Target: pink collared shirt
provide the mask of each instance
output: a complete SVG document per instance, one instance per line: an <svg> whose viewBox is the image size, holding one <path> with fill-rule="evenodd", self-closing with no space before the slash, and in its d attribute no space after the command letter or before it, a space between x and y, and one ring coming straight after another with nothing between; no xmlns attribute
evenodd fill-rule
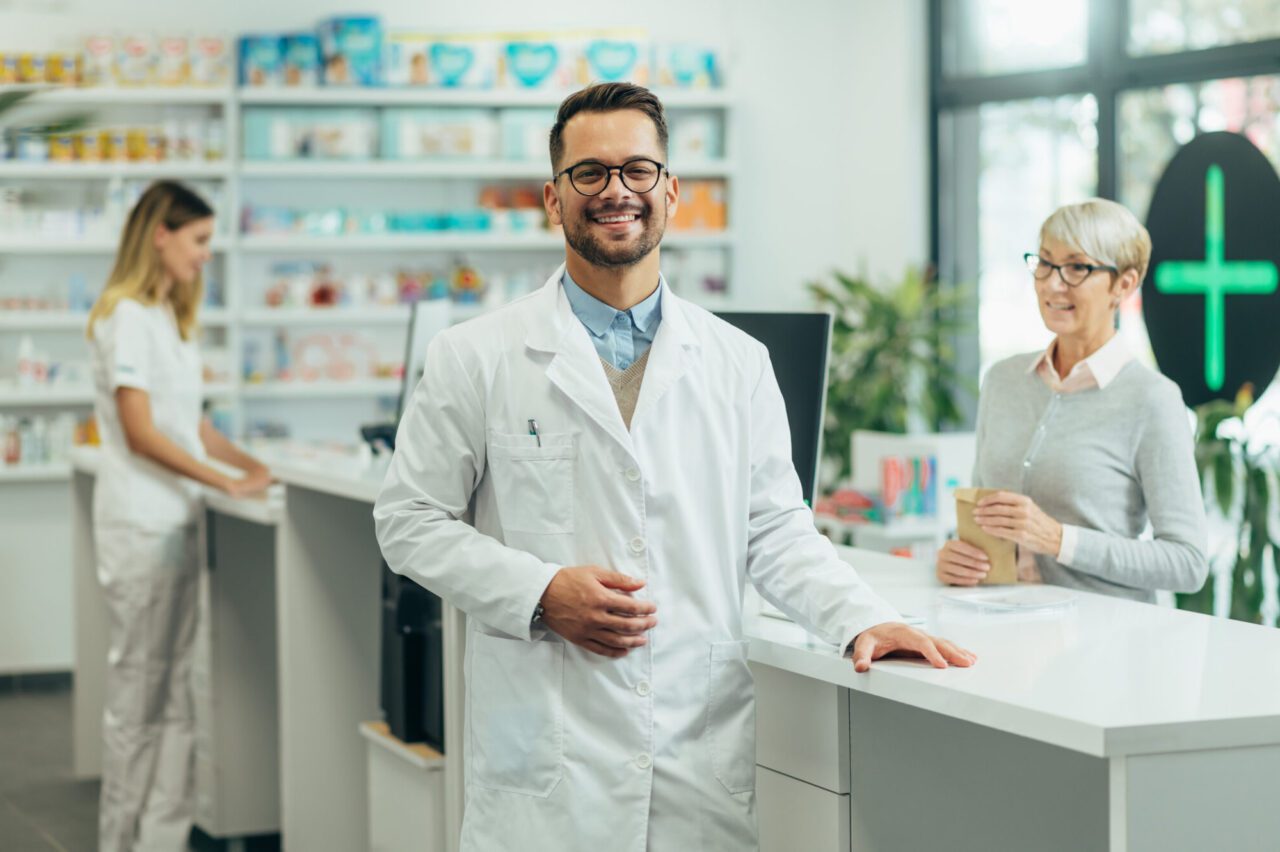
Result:
<svg viewBox="0 0 1280 852"><path fill-rule="evenodd" d="M1056 337L1047 348L1028 368L1027 372L1035 372L1054 393L1068 394L1107 387L1134 356L1117 332L1098 350L1074 366L1065 378L1059 376L1054 365L1054 355L1057 343ZM1018 547L1018 582L1042 582L1031 550ZM1075 526L1064 524L1062 528L1062 542L1056 558L1059 563L1070 564L1073 559L1078 539L1078 530Z"/></svg>

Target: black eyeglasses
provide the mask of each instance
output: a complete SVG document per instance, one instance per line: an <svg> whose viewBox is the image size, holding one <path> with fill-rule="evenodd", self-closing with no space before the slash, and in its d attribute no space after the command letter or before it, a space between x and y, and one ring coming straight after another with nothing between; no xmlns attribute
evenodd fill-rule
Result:
<svg viewBox="0 0 1280 852"><path fill-rule="evenodd" d="M1115 266L1080 263L1054 264L1044 259L1037 254L1028 252L1024 254L1024 261L1036 280L1047 280L1055 269L1062 280L1068 287L1076 287L1082 284L1096 271L1105 270L1118 275L1119 271Z"/></svg>
<svg viewBox="0 0 1280 852"><path fill-rule="evenodd" d="M625 187L636 194L643 194L653 190L662 175L667 171L664 164L647 158L635 158L619 166L609 166L593 161L583 161L560 171L553 176L553 181L566 174L575 190L580 194L589 197L598 195L606 189L614 172L618 173L620 179Z"/></svg>

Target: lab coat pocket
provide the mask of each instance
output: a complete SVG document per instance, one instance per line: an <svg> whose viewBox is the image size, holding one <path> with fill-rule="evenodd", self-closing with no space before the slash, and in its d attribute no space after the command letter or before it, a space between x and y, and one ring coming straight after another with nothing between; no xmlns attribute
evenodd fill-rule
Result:
<svg viewBox="0 0 1280 852"><path fill-rule="evenodd" d="M574 471L577 454L576 436L568 433L542 435L540 440L534 436L491 433L488 454L493 477L494 492L503 530L507 533L561 534L574 532Z"/></svg>
<svg viewBox="0 0 1280 852"><path fill-rule="evenodd" d="M747 641L726 641L714 643L710 646L709 665L707 726L715 775L729 793L753 792L755 785L755 720L754 681L747 662Z"/></svg>
<svg viewBox="0 0 1280 852"><path fill-rule="evenodd" d="M469 688L471 745L470 756L472 776L479 785L493 789L545 798L551 794L563 776L563 685L564 643L557 641L522 641L473 632L470 637L473 644Z"/></svg>

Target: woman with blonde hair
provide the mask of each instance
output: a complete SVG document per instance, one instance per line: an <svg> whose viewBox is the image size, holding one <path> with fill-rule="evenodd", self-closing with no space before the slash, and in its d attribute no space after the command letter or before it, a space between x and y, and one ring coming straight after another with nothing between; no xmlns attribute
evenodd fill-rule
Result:
<svg viewBox="0 0 1280 852"><path fill-rule="evenodd" d="M977 503L975 518L986 532L1018 544L1018 581L1044 582L1153 603L1157 589L1191 593L1201 588L1208 574L1206 522L1187 410L1177 385L1136 361L1116 331L1116 309L1141 286L1149 262L1152 245L1147 231L1125 207L1108 200L1094 199L1060 208L1042 224L1039 251L1025 255L1043 321L1055 337L1045 351L1011 357L991 367L980 394L974 486L1001 489ZM938 552L937 578L951 585L974 585L987 575L990 566L983 550L952 540ZM1140 538L1149 524L1154 536L1149 540Z"/></svg>
<svg viewBox="0 0 1280 852"><path fill-rule="evenodd" d="M97 568L109 616L103 731L104 743L99 825L101 851L186 850L193 812L193 729L190 675L197 606L197 530L201 483L240 497L265 489L271 480L265 467L239 450L202 417L201 367L197 344L197 312L203 296L202 269L210 258L214 211L203 199L178 183L157 182L145 192L129 215L111 275L89 318L88 327L102 455L93 504ZM243 478L232 478L205 463L208 456L244 471Z"/></svg>

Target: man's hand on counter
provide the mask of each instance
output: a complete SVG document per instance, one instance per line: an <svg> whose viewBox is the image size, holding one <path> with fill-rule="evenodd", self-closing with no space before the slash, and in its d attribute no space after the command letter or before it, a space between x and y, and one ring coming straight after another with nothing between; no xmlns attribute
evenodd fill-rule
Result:
<svg viewBox="0 0 1280 852"><path fill-rule="evenodd" d="M944 639L934 637L902 623L886 622L868 629L859 634L854 641L852 658L856 672L867 672L873 661L892 655L924 658L936 668L945 668L949 665L968 667L976 662L977 656Z"/></svg>

